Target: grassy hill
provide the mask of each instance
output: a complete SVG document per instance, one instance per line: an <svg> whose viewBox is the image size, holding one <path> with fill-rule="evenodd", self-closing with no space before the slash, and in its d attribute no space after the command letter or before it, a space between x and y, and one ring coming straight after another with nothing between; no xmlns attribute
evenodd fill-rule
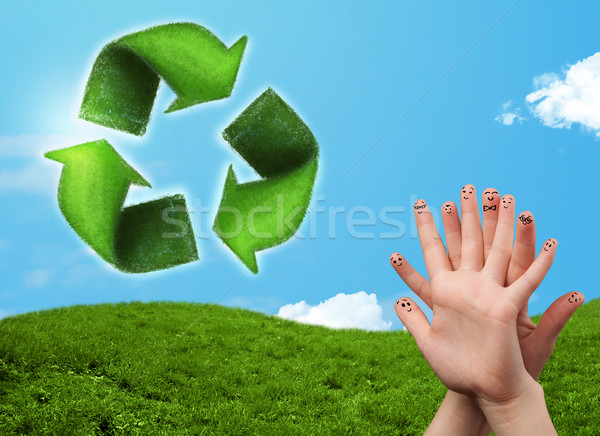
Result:
<svg viewBox="0 0 600 436"><path fill-rule="evenodd" d="M391 332L337 331L315 326L303 325L252 312L213 305L161 302L69 307L11 317L0 320L0 434L320 434L423 434L446 391L425 362L409 334L399 331ZM560 435L599 435L600 429L600 299L583 305L564 330L541 378L552 417Z"/></svg>

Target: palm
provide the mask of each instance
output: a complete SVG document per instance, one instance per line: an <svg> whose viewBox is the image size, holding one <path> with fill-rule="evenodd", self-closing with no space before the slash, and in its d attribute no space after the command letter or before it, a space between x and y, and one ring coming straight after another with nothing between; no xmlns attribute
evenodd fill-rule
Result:
<svg viewBox="0 0 600 436"><path fill-rule="evenodd" d="M431 292L434 314L426 348L422 350L426 358L442 382L452 390L470 395L477 395L490 398L504 398L514 391L515 387L506 383L506 378L516 383L524 374L525 369L517 346L515 324L518 310L503 287L480 272L459 270L440 273L431 279Z"/></svg>

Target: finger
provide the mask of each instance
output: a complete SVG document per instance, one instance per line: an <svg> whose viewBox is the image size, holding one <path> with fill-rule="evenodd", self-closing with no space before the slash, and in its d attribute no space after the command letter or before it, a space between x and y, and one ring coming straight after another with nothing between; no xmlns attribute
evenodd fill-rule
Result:
<svg viewBox="0 0 600 436"><path fill-rule="evenodd" d="M422 350L427 342L427 336L430 329L430 324L422 310L415 304L413 300L407 297L403 297L396 302L395 306L395 310L400 320L416 341L418 347Z"/></svg>
<svg viewBox="0 0 600 436"><path fill-rule="evenodd" d="M479 271L483 268L483 240L475 187L469 184L464 186L461 190L461 225L462 229L461 262L461 269L467 269Z"/></svg>
<svg viewBox="0 0 600 436"><path fill-rule="evenodd" d="M506 279L506 286L510 285L516 281L529 267L533 262L535 258L535 241L536 235L534 218L531 212L527 211L520 214L516 226L516 236L511 258L508 269Z"/></svg>
<svg viewBox="0 0 600 436"><path fill-rule="evenodd" d="M498 217L500 196L497 190L493 188L488 188L483 192L482 199L482 212L483 210L482 218L483 241L484 247L484 260L487 259L493 243Z"/></svg>
<svg viewBox="0 0 600 436"><path fill-rule="evenodd" d="M409 288L418 296L432 309L432 304L429 281L413 268L406 260L403 256L396 252L390 256L390 262L392 266Z"/></svg>
<svg viewBox="0 0 600 436"><path fill-rule="evenodd" d="M444 246L438 232L432 215L424 200L418 200L415 204L414 208L419 238L424 256L424 258L430 279L441 270L450 270L451 266Z"/></svg>
<svg viewBox="0 0 600 436"><path fill-rule="evenodd" d="M532 264L523 275L507 288L508 293L515 302L516 307L523 307L532 294L542 281L549 270L552 264L555 255L558 242L551 238L546 240L538 256Z"/></svg>
<svg viewBox="0 0 600 436"><path fill-rule="evenodd" d="M535 342L537 348L544 358L544 362L548 359L552 352L556 341L560 333L577 308L583 304L585 298L583 294L579 292L571 292L560 297L545 311L540 320L534 334Z"/></svg>
<svg viewBox="0 0 600 436"><path fill-rule="evenodd" d="M511 257L513 247L515 212L515 204L514 197L510 195L504 195L499 204L499 209L498 220L493 244L484 268L485 272L500 284L504 285L506 281L506 276Z"/></svg>
<svg viewBox="0 0 600 436"><path fill-rule="evenodd" d="M441 211L445 235L448 254L452 269L456 270L460 267L461 253L461 227L457 209L455 202L449 201L442 206L442 211Z"/></svg>

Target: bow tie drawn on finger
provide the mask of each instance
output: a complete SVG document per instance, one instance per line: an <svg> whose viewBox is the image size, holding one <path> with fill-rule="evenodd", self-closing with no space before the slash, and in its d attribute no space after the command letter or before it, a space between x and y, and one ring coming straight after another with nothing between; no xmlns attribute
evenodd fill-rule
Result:
<svg viewBox="0 0 600 436"><path fill-rule="evenodd" d="M485 205L484 204L483 209L484 212L488 210L496 210L496 205L491 206L487 206Z"/></svg>

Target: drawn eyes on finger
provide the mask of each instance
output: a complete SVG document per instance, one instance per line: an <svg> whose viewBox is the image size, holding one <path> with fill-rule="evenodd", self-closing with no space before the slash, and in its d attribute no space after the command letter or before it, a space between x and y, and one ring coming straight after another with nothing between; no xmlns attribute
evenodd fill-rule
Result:
<svg viewBox="0 0 600 436"><path fill-rule="evenodd" d="M504 209L508 209L513 205L514 201L514 197L513 197L510 195L504 195L506 196L502 197L501 203L501 207Z"/></svg>
<svg viewBox="0 0 600 436"><path fill-rule="evenodd" d="M491 188L484 190L483 197L483 212L489 212L497 210L497 202L499 194L497 190Z"/></svg>
<svg viewBox="0 0 600 436"><path fill-rule="evenodd" d="M533 216L529 214L524 213L519 216L519 220L524 226L531 224L533 221Z"/></svg>
<svg viewBox="0 0 600 436"><path fill-rule="evenodd" d="M472 185L466 185L462 187L461 192L461 198L465 200L468 200L474 194L475 190L474 186Z"/></svg>
<svg viewBox="0 0 600 436"><path fill-rule="evenodd" d="M484 192L484 199L485 199L490 202L494 201L499 194L498 191L494 190L487 190L485 191Z"/></svg>
<svg viewBox="0 0 600 436"><path fill-rule="evenodd" d="M419 215L423 213L425 210L427 206L425 201L423 200L419 200L415 203L414 208L415 210Z"/></svg>
<svg viewBox="0 0 600 436"><path fill-rule="evenodd" d="M454 206L453 204L449 202L450 203L445 203L442 208L443 212L449 215L454 211Z"/></svg>
<svg viewBox="0 0 600 436"><path fill-rule="evenodd" d="M403 259L401 255L397 253L391 254L390 261L393 267L401 267L403 264Z"/></svg>
<svg viewBox="0 0 600 436"><path fill-rule="evenodd" d="M406 299L404 298L397 301L396 304L400 306L406 310L406 312L412 312L413 308L411 307L411 303Z"/></svg>
<svg viewBox="0 0 600 436"><path fill-rule="evenodd" d="M546 240L543 247L543 250L547 252L554 248L557 244L557 242L555 239L551 238L547 240Z"/></svg>
<svg viewBox="0 0 600 436"><path fill-rule="evenodd" d="M568 302L572 304L583 300L582 296L577 292L574 292L570 294L568 298Z"/></svg>

